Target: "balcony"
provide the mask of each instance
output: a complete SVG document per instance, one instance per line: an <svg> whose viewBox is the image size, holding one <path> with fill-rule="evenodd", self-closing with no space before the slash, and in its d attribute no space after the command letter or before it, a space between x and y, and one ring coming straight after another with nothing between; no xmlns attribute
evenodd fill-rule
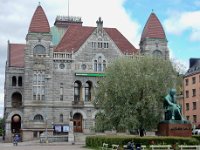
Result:
<svg viewBox="0 0 200 150"><path fill-rule="evenodd" d="M72 107L80 108L84 107L84 101L72 101Z"/></svg>

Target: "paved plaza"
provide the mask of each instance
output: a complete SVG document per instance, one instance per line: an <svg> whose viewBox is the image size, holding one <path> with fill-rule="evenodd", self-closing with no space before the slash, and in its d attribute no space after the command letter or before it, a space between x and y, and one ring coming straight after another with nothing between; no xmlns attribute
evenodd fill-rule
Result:
<svg viewBox="0 0 200 150"><path fill-rule="evenodd" d="M22 142L18 143L18 146L13 146L13 144L11 143L3 143L0 139L0 150L89 150L88 148L84 148L84 143L77 143L73 145L72 144L67 142L51 143L45 144L47 143L39 143L39 139L38 141L34 141Z"/></svg>

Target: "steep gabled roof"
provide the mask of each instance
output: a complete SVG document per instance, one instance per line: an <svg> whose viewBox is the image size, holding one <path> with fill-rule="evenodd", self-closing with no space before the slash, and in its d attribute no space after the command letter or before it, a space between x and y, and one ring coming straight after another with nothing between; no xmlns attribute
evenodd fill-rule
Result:
<svg viewBox="0 0 200 150"><path fill-rule="evenodd" d="M50 32L50 28L49 23L46 16L44 11L42 7L39 5L36 9L31 21L29 28L29 32L44 33L48 33Z"/></svg>
<svg viewBox="0 0 200 150"><path fill-rule="evenodd" d="M74 26L72 25L68 27L66 32L62 39L54 51L57 52L61 52L65 51L70 52L74 52L78 51L81 46L93 32L96 28L96 27L75 26ZM132 54L137 52L138 50L122 35L117 29L113 28L104 28L104 29L116 45L121 51L123 53Z"/></svg>
<svg viewBox="0 0 200 150"><path fill-rule="evenodd" d="M12 67L24 67L24 58L25 44L19 44L9 43L8 47L9 53L9 66Z"/></svg>
<svg viewBox="0 0 200 150"><path fill-rule="evenodd" d="M163 28L162 25L157 17L155 13L152 12L150 15L150 17L149 17L147 22L143 30L141 38L141 41L145 39L146 38L153 38L166 39L166 36Z"/></svg>
<svg viewBox="0 0 200 150"><path fill-rule="evenodd" d="M92 33L93 32L95 28L94 27L90 27L76 26L73 25L69 26L62 39L54 51L57 52L61 52L65 51L72 52L76 52L87 39Z"/></svg>
<svg viewBox="0 0 200 150"><path fill-rule="evenodd" d="M121 51L121 52L125 54L125 53L130 54L136 53L138 51L125 37L115 28L104 28L104 29L108 34L114 42L116 45Z"/></svg>

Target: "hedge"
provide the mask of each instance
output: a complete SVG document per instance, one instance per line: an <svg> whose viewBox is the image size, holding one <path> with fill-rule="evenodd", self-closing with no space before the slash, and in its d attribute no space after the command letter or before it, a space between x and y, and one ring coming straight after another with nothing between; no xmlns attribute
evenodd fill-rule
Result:
<svg viewBox="0 0 200 150"><path fill-rule="evenodd" d="M135 136L115 135L105 135L107 136L101 135L103 136L90 136L86 137L86 147L95 148L101 147L103 143L107 143L110 148L112 144L117 144L121 146L119 147L123 147L123 145L125 145L130 141L134 142L136 145L136 143L140 143L142 145L146 145L148 148L148 146L153 144L158 145L170 145L174 144L183 145L198 145L200 142L196 139L198 138L186 137L169 137L155 136L151 136L139 137Z"/></svg>

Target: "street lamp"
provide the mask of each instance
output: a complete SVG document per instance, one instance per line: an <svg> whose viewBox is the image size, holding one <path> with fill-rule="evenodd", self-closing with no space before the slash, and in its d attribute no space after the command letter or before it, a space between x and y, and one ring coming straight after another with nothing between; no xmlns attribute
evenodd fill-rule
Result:
<svg viewBox="0 0 200 150"><path fill-rule="evenodd" d="M48 143L48 139L47 130L47 118L48 120L47 116L45 117L46 123L45 135L46 137L46 143Z"/></svg>

